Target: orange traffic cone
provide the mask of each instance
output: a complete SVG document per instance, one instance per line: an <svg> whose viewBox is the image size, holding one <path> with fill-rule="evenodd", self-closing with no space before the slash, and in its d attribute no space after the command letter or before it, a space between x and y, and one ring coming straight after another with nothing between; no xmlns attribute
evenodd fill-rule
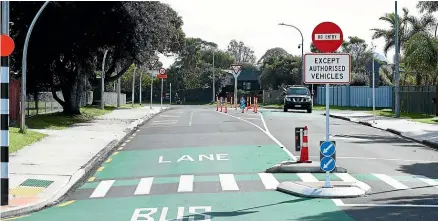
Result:
<svg viewBox="0 0 438 221"><path fill-rule="evenodd" d="M303 143L302 148L300 152L300 160L297 162L302 163L309 163L313 162L309 160L308 142L308 129L306 125L304 128L303 141Z"/></svg>

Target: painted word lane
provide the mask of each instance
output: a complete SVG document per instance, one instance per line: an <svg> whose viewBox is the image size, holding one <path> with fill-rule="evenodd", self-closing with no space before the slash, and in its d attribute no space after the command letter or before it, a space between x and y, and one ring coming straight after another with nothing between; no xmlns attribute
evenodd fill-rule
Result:
<svg viewBox="0 0 438 221"><path fill-rule="evenodd" d="M166 158L163 156L159 156L158 161L158 163L171 163L188 162L192 162L199 161L197 162L208 161L228 161L229 159L228 154L224 154L222 153L220 154L209 154L189 155L181 155L180 157L174 158Z"/></svg>
<svg viewBox="0 0 438 221"><path fill-rule="evenodd" d="M341 84L350 82L350 66L350 54L333 54L329 53L325 54L317 54L305 54L304 64L305 68L304 79L305 83L318 84Z"/></svg>

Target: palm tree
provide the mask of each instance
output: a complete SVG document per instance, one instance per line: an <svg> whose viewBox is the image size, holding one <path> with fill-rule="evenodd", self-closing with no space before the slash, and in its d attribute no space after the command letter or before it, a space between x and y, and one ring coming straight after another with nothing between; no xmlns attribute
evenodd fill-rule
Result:
<svg viewBox="0 0 438 221"><path fill-rule="evenodd" d="M421 10L420 11L422 14L423 12L432 13L438 11L438 2L436 1L421 1L417 4L417 8Z"/></svg>

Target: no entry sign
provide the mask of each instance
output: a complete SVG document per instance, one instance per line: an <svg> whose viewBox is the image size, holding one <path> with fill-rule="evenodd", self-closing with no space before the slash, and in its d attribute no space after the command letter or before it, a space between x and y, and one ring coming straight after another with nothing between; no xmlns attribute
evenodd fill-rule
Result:
<svg viewBox="0 0 438 221"><path fill-rule="evenodd" d="M322 22L315 27L312 33L312 41L315 46L319 51L327 53L336 51L342 44L343 40L343 34L341 29L339 26L332 22Z"/></svg>

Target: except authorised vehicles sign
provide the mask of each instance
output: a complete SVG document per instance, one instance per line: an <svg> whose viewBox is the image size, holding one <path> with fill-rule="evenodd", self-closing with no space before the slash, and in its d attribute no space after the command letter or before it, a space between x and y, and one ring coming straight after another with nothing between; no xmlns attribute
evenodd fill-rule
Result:
<svg viewBox="0 0 438 221"><path fill-rule="evenodd" d="M324 54L316 53L310 54L305 54L304 59L304 65L305 69L304 74L304 82L307 84L349 84L351 79L351 63L349 54L331 53Z"/></svg>

